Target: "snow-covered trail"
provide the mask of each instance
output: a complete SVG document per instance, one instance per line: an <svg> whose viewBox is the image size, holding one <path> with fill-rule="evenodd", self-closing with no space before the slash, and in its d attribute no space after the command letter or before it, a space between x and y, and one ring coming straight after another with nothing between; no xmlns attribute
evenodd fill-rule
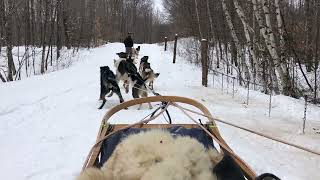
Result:
<svg viewBox="0 0 320 180"><path fill-rule="evenodd" d="M116 52L124 51L123 44L115 43L96 48L85 53L84 60L76 63L70 68L40 76L35 76L25 80L0 85L0 158L5 161L0 166L0 179L29 180L73 179L80 170L84 160L95 139L102 117L109 108L119 103L118 97L114 96L108 100L102 111L96 108L102 103L98 101L99 93L99 66L108 65L113 69L113 60L116 56ZM268 103L265 96L257 92L250 92L257 96L251 99L249 106L242 104L241 90L234 100L230 94L223 93L218 89L201 87L201 74L200 69L187 63L178 56L176 64L172 65L172 53L164 52L162 47L155 45L142 44L140 56L148 55L154 71L161 72L155 83L155 90L163 95L175 95L193 98L205 104L214 116L241 125L320 151L320 136L309 131L305 136L297 133L301 123L301 118L298 113L299 102L285 97L280 96L275 99L272 116L268 118L267 111ZM232 148L259 174L263 172L271 172L283 179L297 180L306 179L320 179L320 157L289 147L256 136L228 126L217 124L223 136ZM144 106L145 110L138 111L133 107L112 119L114 123L132 122L150 111ZM312 107L309 123L314 127L320 128L320 108ZM183 123L189 123L186 117L174 109L170 109L174 122ZM130 94L126 94L122 91L125 101L132 98Z"/></svg>

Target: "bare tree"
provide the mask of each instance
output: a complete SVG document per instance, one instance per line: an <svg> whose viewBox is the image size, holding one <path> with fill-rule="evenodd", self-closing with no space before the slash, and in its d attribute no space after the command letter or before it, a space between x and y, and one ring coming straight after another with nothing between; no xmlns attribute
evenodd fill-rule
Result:
<svg viewBox="0 0 320 180"><path fill-rule="evenodd" d="M312 64L312 39L311 41L312 35L312 8L311 8L313 5L312 0L305 0L304 6L305 8L305 18L306 16L305 27L306 38L305 43L305 49L306 53L305 54L305 58L307 70L307 72L311 72Z"/></svg>
<svg viewBox="0 0 320 180"><path fill-rule="evenodd" d="M233 24L231 18L230 13L227 7L226 1L225 0L221 0L222 5L226 20L230 30L230 32L236 47L238 56L238 62L243 61L242 64L244 68L245 74L247 80L250 80L250 75L248 67L247 61L243 58L244 56L240 43L239 39L237 35ZM241 75L240 65L239 67L238 65L239 69L239 75L240 79L243 79Z"/></svg>
<svg viewBox="0 0 320 180"><path fill-rule="evenodd" d="M197 0L194 0L196 13L197 17L198 26L199 34L200 38L204 38L203 37L201 30L201 27L199 13Z"/></svg>
<svg viewBox="0 0 320 180"><path fill-rule="evenodd" d="M261 74L259 73L260 67L259 69L259 64L257 56L255 51L254 50L254 45L251 39L250 32L254 32L254 31L249 25L244 12L238 1L239 0L233 0L236 11L238 15L241 20L244 30L246 40L249 51L249 53L253 60L253 64L252 69L253 67L253 72L258 72L257 75L258 80L262 80ZM254 79L256 79L256 73L254 73Z"/></svg>
<svg viewBox="0 0 320 180"><path fill-rule="evenodd" d="M320 29L320 3L318 0L316 3L317 10L316 8L316 16L315 14L316 20L316 33L315 44L315 48L314 53L315 51L314 60L314 93L314 98L315 102L317 100L317 96L318 84L317 85L318 80L317 73L319 66L320 59L319 58L319 53Z"/></svg>
<svg viewBox="0 0 320 180"><path fill-rule="evenodd" d="M7 53L8 63L8 72L7 77L8 81L13 81L13 77L16 73L16 71L13 59L12 50L13 46L12 37L13 17L11 16L6 16L5 14L5 10L3 10L4 14L5 24L5 30L6 34L5 39L5 43L7 47L6 49ZM8 14L12 11L13 11L14 6L14 2L13 1L9 1L8 4ZM5 8L4 1L2 1L3 5Z"/></svg>

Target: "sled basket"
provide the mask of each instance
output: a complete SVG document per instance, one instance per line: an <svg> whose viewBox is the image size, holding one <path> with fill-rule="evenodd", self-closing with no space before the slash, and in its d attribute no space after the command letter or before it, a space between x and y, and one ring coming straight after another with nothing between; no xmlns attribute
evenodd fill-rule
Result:
<svg viewBox="0 0 320 180"><path fill-rule="evenodd" d="M213 141L219 141L218 145L224 156L221 162L217 165L213 171L215 172L219 180L244 180L246 179L253 180L257 177L252 169L238 156L231 150L220 134L211 114L205 106L198 102L189 98L173 96L153 96L155 97L142 98L129 101L120 104L114 107L107 112L102 121L97 137L96 143L91 150L83 167L83 169L90 167L96 167L100 168L107 160L121 140L129 135L152 129L164 129L175 135L185 136L189 136L196 139L207 148L210 147L214 147ZM149 102L161 102L166 105L178 103L181 104L187 104L195 107L208 118L208 123L204 124L200 128L199 124L148 124L144 123L128 124L111 124L107 121L116 113L131 106L138 105L142 103L147 103ZM208 135L209 132L211 136Z"/></svg>

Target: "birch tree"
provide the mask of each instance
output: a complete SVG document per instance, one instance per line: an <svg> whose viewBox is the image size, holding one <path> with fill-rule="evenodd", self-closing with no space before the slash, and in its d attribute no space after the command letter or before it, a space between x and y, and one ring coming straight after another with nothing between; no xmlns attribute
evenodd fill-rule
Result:
<svg viewBox="0 0 320 180"><path fill-rule="evenodd" d="M197 5L194 1L176 0L165 0L164 5L168 12L174 31L179 31L186 36L199 37L199 23L201 27L202 36L206 36L215 37L216 51L216 57L212 59L224 70L228 68L230 64L235 64L240 72L244 75L245 71L241 66L247 63L248 71L251 76L255 77L267 87L266 83L270 82L272 90L278 94L281 93L295 97L302 94L300 90L311 92L313 89L308 80L310 75L303 72L305 67L311 68L312 72L317 66L315 58L318 56L316 50L320 41L317 37L317 30L315 8L316 0L299 1L293 0L286 1L280 0L255 0L243 1L235 0L231 1L223 0L211 0L201 1L197 0ZM300 74L296 72L297 69L301 71L308 87L303 83L297 83L297 79ZM249 58L244 54L244 50L249 52ZM295 67L296 61L299 68ZM216 6L219 2L222 6ZM199 13L194 12L197 8ZM294 69L290 69L290 63L293 68ZM206 8L206 12L202 11ZM229 59L232 63L228 63Z"/></svg>
<svg viewBox="0 0 320 180"><path fill-rule="evenodd" d="M238 38L233 24L231 18L230 13L227 7L226 0L221 0L222 5L225 16L229 29L237 50L238 59L239 63L241 61L243 61L242 64L244 68L245 74L247 80L250 80L250 75L247 62L245 61L243 52L241 47L240 42ZM239 67L239 76L242 80L243 79L241 74L240 67L241 66L237 66Z"/></svg>
<svg viewBox="0 0 320 180"><path fill-rule="evenodd" d="M252 0L253 8L254 13L259 26L260 32L260 33L264 39L266 46L271 57L270 61L273 61L270 63L275 65L275 68L280 76L281 84L284 85L285 85L286 80L285 77L280 61L277 51L276 52L275 41L272 42L271 34L273 34L272 30L269 25L271 24L270 19L270 17L265 11L266 19L269 20L269 21L265 27L264 24L263 19L259 11L257 2L256 0ZM279 84L275 83L273 84L275 92L278 93L279 93L278 88L279 90ZM271 71L271 75L273 80L275 81L277 78L277 77L274 71ZM273 35L273 39L274 41L274 36ZM263 5L266 6L266 5L267 4Z"/></svg>
<svg viewBox="0 0 320 180"><path fill-rule="evenodd" d="M238 1L239 0L234 0L234 5L237 13L242 23L248 48L250 56L252 57L253 61L253 67L252 71L258 73L254 73L254 78L255 80L257 74L258 82L260 81L258 80L262 80L261 74L259 73L260 67L259 69L259 64L257 56L255 51L254 50L254 45L251 39L250 32L252 32L254 31L249 25L243 10Z"/></svg>

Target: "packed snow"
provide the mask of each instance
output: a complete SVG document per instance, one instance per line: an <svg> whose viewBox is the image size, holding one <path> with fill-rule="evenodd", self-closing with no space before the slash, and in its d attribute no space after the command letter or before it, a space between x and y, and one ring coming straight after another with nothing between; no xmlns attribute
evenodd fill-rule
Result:
<svg viewBox="0 0 320 180"><path fill-rule="evenodd" d="M97 109L101 102L98 101L100 88L99 67L107 65L115 72L113 64L117 52L124 51L123 45L119 43L113 43L89 50L80 50L81 60L74 63L68 68L43 75L29 77L19 81L0 84L0 158L5 162L0 165L0 179L21 180L39 180L74 179L79 172L89 151L95 140L102 117L110 108L119 103L118 97L114 95L107 102L102 110ZM161 74L155 82L155 91L163 95L173 95L189 97L201 102L210 110L214 117L230 122L310 148L320 152L320 134L316 134L320 127L320 107L308 105L306 128L306 133L301 135L304 101L282 96L273 96L271 117L268 116L268 110L269 96L255 91L250 91L250 101L248 106L245 102L246 96L246 90L237 86L234 99L230 90L222 92L217 79L215 86L206 88L201 86L201 72L200 68L188 63L182 56L177 57L177 63L172 65L172 51L163 51L163 47L156 44L141 44L140 57L147 55L154 70ZM273 173L285 180L320 179L320 157L243 131L229 126L218 123L219 130L226 141L237 154L241 157L259 174L266 172ZM136 106L122 111L110 120L113 123L131 123L140 119L151 112L145 104L142 110L138 111ZM169 108L174 123L192 123L189 119L176 109ZM121 90L125 100L132 99L131 93L125 94L124 89ZM165 119L161 118L153 123L165 123ZM213 82L211 74L208 82Z"/></svg>

